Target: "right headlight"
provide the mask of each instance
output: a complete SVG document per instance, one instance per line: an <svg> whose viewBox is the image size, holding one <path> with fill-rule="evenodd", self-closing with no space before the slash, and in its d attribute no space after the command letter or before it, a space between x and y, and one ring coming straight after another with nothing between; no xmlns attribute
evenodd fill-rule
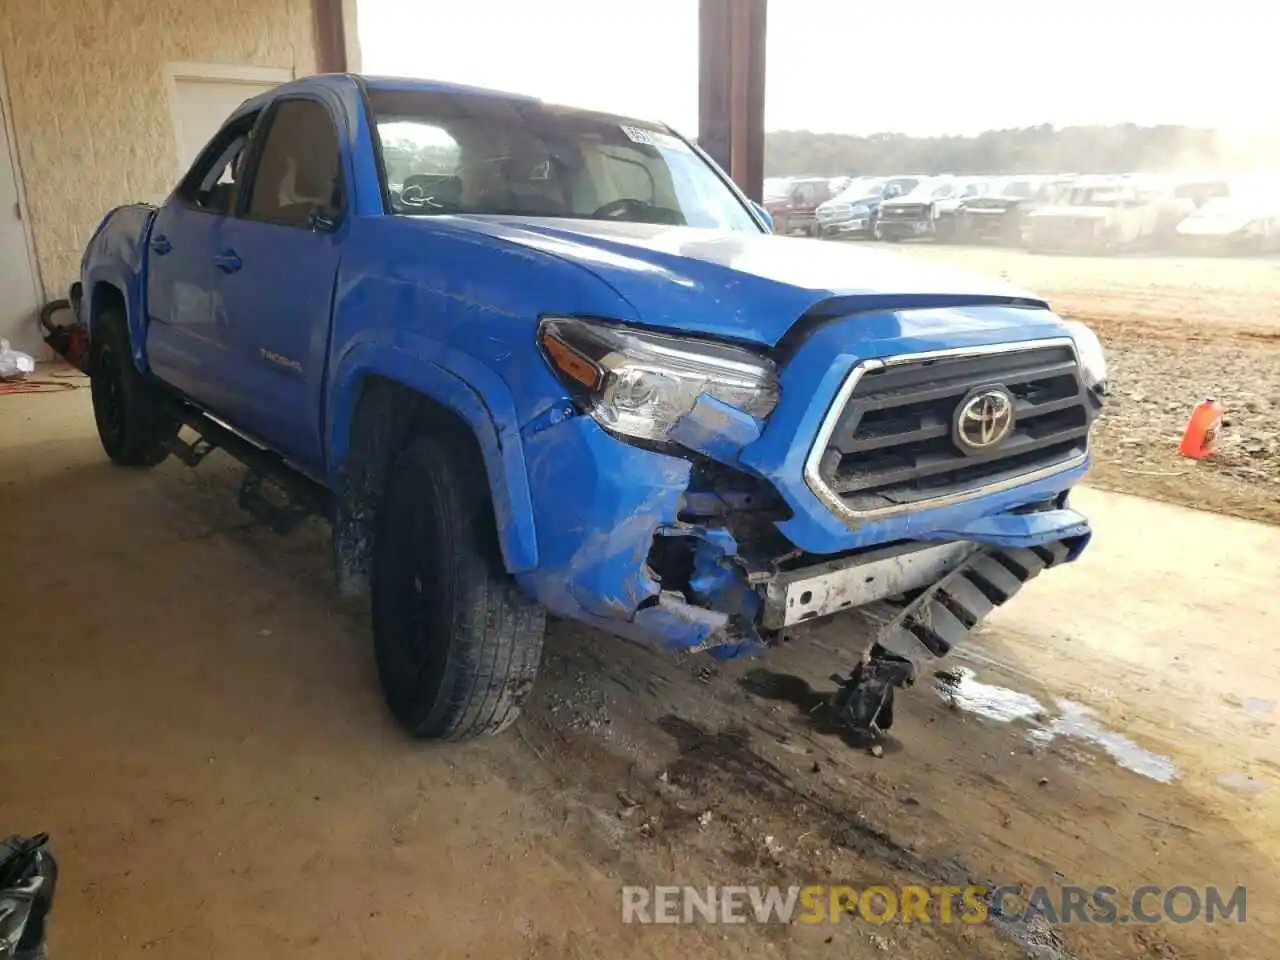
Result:
<svg viewBox="0 0 1280 960"><path fill-rule="evenodd" d="M707 395L763 420L778 402L777 368L771 361L750 351L708 340L667 335L618 325L572 318L545 318L539 326L538 341L548 361L585 411L610 431L639 439L665 441L670 430L693 409L700 396Z"/></svg>
<svg viewBox="0 0 1280 960"><path fill-rule="evenodd" d="M860 204L852 207L851 212L852 217L866 217L870 212L870 208L866 205Z"/></svg>
<svg viewBox="0 0 1280 960"><path fill-rule="evenodd" d="M1108 373L1104 351L1099 339L1091 329L1079 321L1066 321L1075 345L1082 372L1087 387L1092 388L1105 385Z"/></svg>

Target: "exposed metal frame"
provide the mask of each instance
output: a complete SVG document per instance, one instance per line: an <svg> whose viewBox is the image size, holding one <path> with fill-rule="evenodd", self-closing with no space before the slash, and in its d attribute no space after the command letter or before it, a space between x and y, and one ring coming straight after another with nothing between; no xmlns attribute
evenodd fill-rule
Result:
<svg viewBox="0 0 1280 960"><path fill-rule="evenodd" d="M847 524L853 526L862 521L893 516L898 514L948 506L1031 483L1080 467L1088 461L1089 453L1087 439L1085 452L1062 462L1022 473L971 489L928 499L864 510L854 510L821 478L821 461L840 418L862 375L875 370L938 359L955 359L1030 351L1047 347L1069 347L1079 366L1079 357L1074 340L1067 336L974 347L953 348L862 360L850 369L826 413L805 461L803 478L812 493Z"/></svg>

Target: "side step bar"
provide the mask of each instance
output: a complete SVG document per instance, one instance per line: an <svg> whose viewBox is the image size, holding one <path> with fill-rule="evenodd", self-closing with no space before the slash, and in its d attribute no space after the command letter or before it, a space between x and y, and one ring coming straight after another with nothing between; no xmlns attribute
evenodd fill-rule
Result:
<svg viewBox="0 0 1280 960"><path fill-rule="evenodd" d="M292 467L278 455L259 447L210 417L186 407L179 407L177 413L181 422L199 435L199 439L190 444L175 436L169 443L169 450L188 466L195 467L214 449L222 449L249 468L237 498L240 507L267 523L278 533L287 533L310 515L332 519L332 499L329 491ZM280 490L285 497L272 497L265 491L264 480Z"/></svg>

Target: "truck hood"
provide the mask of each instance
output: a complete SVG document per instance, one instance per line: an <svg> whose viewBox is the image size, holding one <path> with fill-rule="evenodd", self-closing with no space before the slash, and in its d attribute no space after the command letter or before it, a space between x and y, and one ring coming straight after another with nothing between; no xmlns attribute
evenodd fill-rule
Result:
<svg viewBox="0 0 1280 960"><path fill-rule="evenodd" d="M882 198L877 195L873 194L858 199L843 201L839 202L847 203L851 206L865 206L872 208L882 203Z"/></svg>
<svg viewBox="0 0 1280 960"><path fill-rule="evenodd" d="M1179 234L1190 236L1207 236L1226 237L1245 230L1258 218L1247 215L1223 215L1206 217L1190 217L1181 222L1176 229Z"/></svg>
<svg viewBox="0 0 1280 960"><path fill-rule="evenodd" d="M1101 206L1082 206L1052 206L1042 207L1032 212L1030 216L1037 219L1051 219L1072 218L1106 220L1112 217L1114 208Z"/></svg>
<svg viewBox="0 0 1280 960"><path fill-rule="evenodd" d="M503 216L455 216L439 218L456 226L579 265L603 280L634 308L637 320L649 325L773 346L802 315L839 316L862 312L987 304L1007 304L1048 307L1040 298L997 281L930 264L909 256L819 241L719 230L607 221Z"/></svg>
<svg viewBox="0 0 1280 960"><path fill-rule="evenodd" d="M927 197L914 198L910 195L903 197L898 197L883 201L881 205L882 209L888 208L927 206L940 202Z"/></svg>
<svg viewBox="0 0 1280 960"><path fill-rule="evenodd" d="M1022 198L989 196L972 198L965 201L966 209L996 212L1005 212L1018 207L1027 201Z"/></svg>

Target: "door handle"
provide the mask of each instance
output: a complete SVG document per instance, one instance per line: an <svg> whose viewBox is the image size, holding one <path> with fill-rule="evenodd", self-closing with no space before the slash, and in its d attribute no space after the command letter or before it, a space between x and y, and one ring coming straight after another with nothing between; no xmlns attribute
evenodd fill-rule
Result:
<svg viewBox="0 0 1280 960"><path fill-rule="evenodd" d="M232 273L238 271L243 265L241 260L234 250L228 249L214 257L215 266L224 273Z"/></svg>
<svg viewBox="0 0 1280 960"><path fill-rule="evenodd" d="M152 238L151 245L152 251L158 255L166 255L172 251L172 244L165 235L158 235Z"/></svg>

